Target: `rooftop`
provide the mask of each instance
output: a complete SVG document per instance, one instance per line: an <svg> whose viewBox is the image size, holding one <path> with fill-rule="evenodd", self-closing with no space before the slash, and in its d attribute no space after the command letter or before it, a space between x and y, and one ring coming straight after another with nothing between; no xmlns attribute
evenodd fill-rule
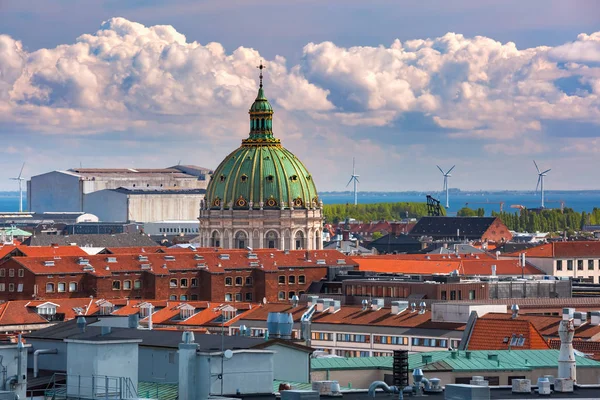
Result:
<svg viewBox="0 0 600 400"><path fill-rule="evenodd" d="M600 257L600 241L572 241L570 242L554 242L542 244L528 249L516 251L516 252L504 254L504 256L511 257L518 257L521 253L525 253L527 257L538 258L596 258Z"/></svg>
<svg viewBox="0 0 600 400"><path fill-rule="evenodd" d="M42 235L32 236L23 243L29 246L49 246L54 245L65 246L74 245L84 247L99 247L103 248L108 247L157 246L157 242L145 235L139 234L131 234L124 233L120 234L85 234L63 235Z"/></svg>
<svg viewBox="0 0 600 400"><path fill-rule="evenodd" d="M510 234L502 222L497 217L422 217L413 228L409 235L414 236L429 236L449 238L458 237L474 238L477 239L481 238L491 226L497 224L501 234L506 231L507 238Z"/></svg>

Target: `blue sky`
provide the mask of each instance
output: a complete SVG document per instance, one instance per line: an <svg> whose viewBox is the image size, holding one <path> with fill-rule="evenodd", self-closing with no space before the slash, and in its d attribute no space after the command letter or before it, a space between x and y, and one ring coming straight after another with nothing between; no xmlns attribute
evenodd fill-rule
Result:
<svg viewBox="0 0 600 400"><path fill-rule="evenodd" d="M435 163L445 168L457 164L450 186L466 189L533 189L537 180L532 158L545 168L553 168L546 181L547 189L600 189L595 174L600 164L600 32L600 5L597 1L507 0L436 2L410 1L221 1L74 1L0 0L0 139L0 190L12 189L10 178L26 160L25 176L72 167L162 167L180 162L213 167L247 135L247 110L256 92L256 65L262 58L267 62L266 92L275 107L275 134L311 169L320 190L342 190L349 177L354 155L363 190L429 190L441 188L442 180Z"/></svg>

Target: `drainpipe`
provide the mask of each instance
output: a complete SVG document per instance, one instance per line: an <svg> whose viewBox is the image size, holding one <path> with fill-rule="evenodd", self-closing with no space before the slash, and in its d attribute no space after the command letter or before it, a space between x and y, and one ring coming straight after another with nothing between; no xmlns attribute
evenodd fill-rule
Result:
<svg viewBox="0 0 600 400"><path fill-rule="evenodd" d="M58 352L56 348L52 349L39 349L34 351L33 356L33 374L34 378L37 378L39 374L39 366L38 359L39 361L39 356L43 354L57 354L57 351Z"/></svg>

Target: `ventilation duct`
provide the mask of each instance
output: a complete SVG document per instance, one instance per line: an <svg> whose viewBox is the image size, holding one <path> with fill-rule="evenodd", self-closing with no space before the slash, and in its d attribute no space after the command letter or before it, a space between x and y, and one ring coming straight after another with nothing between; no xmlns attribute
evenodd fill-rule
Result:
<svg viewBox="0 0 600 400"><path fill-rule="evenodd" d="M392 301L391 304L391 314L396 315L400 314L408 308L408 302L406 301Z"/></svg>

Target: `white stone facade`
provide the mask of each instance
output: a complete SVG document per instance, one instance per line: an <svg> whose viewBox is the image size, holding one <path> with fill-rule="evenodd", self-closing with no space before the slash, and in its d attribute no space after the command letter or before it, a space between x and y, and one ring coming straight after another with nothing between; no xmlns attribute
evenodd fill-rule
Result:
<svg viewBox="0 0 600 400"><path fill-rule="evenodd" d="M252 209L248 210L228 209L213 210L205 208L205 202L201 201L199 221L200 221L200 247L220 247L226 249L244 248L249 247L254 249L267 248L286 250L304 249L309 250L319 250L323 248L322 235L322 209L318 207L307 209L288 209L277 210L267 209Z"/></svg>

